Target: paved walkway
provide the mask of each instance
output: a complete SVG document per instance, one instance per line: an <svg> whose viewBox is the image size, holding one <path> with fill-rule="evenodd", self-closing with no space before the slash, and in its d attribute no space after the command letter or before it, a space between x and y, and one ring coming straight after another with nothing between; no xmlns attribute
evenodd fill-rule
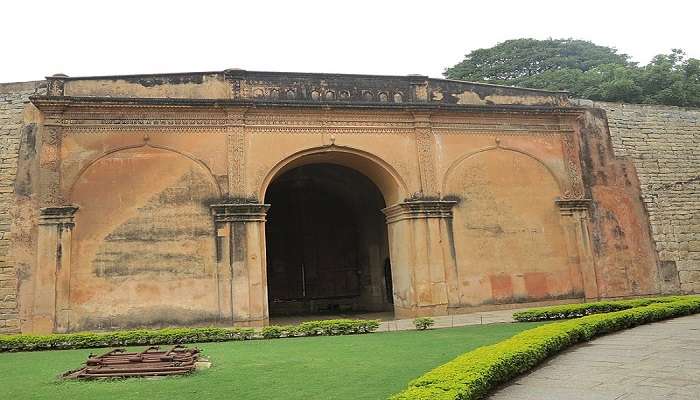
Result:
<svg viewBox="0 0 700 400"><path fill-rule="evenodd" d="M438 316L432 317L436 323L431 328L442 328L495 323L510 322L514 322L512 316L513 312L523 310L521 309L511 309L509 310L501 310L485 312L479 312L464 314L460 314L444 316ZM409 330L415 330L414 319L400 319L396 320L382 321L377 331L380 332L386 331Z"/></svg>
<svg viewBox="0 0 700 400"><path fill-rule="evenodd" d="M277 325L297 324L304 321L311 320L348 318L353 319L379 319L381 322L377 332L381 332L403 330L414 330L415 326L412 319L393 319L393 313L387 312L383 313L367 313L351 314L319 315L300 317L276 317L271 319L270 323ZM473 325L508 322L514 322L512 316L513 312L525 309L510 309L508 310L502 310L432 317L436 321L432 328L442 328Z"/></svg>
<svg viewBox="0 0 700 400"><path fill-rule="evenodd" d="M491 396L490 400L584 400L630 400L634 399L695 400L700 399L700 314L651 324L605 336L575 347L551 359L534 371L520 378Z"/></svg>

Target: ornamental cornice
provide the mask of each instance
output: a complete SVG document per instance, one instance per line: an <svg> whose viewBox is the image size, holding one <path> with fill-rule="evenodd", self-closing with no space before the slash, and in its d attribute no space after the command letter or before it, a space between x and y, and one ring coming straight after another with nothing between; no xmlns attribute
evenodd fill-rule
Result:
<svg viewBox="0 0 700 400"><path fill-rule="evenodd" d="M433 134L452 135L468 134L549 135L570 134L573 130L565 125L551 125L520 123L515 124L499 123L479 123L467 120L459 124L446 125L439 123L416 124L409 120L393 119L383 120L381 115L358 114L351 116L344 114L336 118L333 114L279 115L270 115L266 116L224 113L220 112L146 113L141 109L135 114L119 112L73 112L69 110L62 113L54 113L46 118L45 124L64 127L68 132L153 130L180 131L223 131L228 127L244 127L252 133L309 133L320 132L344 134L406 134L421 128L431 130Z"/></svg>
<svg viewBox="0 0 700 400"><path fill-rule="evenodd" d="M40 209L39 221L39 225L57 225L74 226L74 215L77 211L79 207L76 205L66 205L64 206L59 206L45 207Z"/></svg>
<svg viewBox="0 0 700 400"><path fill-rule="evenodd" d="M214 204L210 206L211 212L215 222L265 222L267 211L270 206L269 204L249 203L226 203L224 204Z"/></svg>
<svg viewBox="0 0 700 400"><path fill-rule="evenodd" d="M399 203L383 209L382 212L385 214L387 223L389 224L408 219L419 219L434 218L451 219L453 215L452 210L458 201L450 200L416 200Z"/></svg>
<svg viewBox="0 0 700 400"><path fill-rule="evenodd" d="M222 131L225 127L242 126L254 132L304 133L319 131L334 133L405 133L418 128L429 129L435 134L476 134L487 133L510 134L558 134L564 132L573 132L571 125L560 119L562 112L569 113L573 111L567 108L507 106L478 107L462 106L417 109L413 106L401 108L379 108L357 107L350 105L336 105L332 107L282 107L278 104L267 108L260 104L252 105L230 101L210 101L179 99L131 99L55 98L38 96L31 99L45 114L45 124L65 127L69 131L128 131L148 129L207 131Z"/></svg>

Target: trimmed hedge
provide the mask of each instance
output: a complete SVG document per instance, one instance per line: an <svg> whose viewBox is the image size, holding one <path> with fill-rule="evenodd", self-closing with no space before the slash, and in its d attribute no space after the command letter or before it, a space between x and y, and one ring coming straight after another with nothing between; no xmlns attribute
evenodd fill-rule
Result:
<svg viewBox="0 0 700 400"><path fill-rule="evenodd" d="M620 311L586 316L582 318L548 324L522 332L504 341L468 352L412 381L407 389L391 397L392 400L470 400L483 398L490 390L533 368L547 358L577 343L589 340L597 336L633 327L647 323L700 312L700 298L695 296L668 302L656 303Z"/></svg>
<svg viewBox="0 0 700 400"><path fill-rule="evenodd" d="M587 303L571 304L528 309L528 310L513 313L513 317L516 321L523 322L528 322L554 320L576 318L588 315L618 311L644 306L657 303L664 303L671 302L687 298L687 296L667 296L665 297L658 297L611 301L603 301Z"/></svg>
<svg viewBox="0 0 700 400"><path fill-rule="evenodd" d="M265 327L261 330L261 335L267 339L273 338L290 337L323 336L344 335L370 333L374 331L379 327L380 320L363 320L335 319L331 320L307 321L298 325L276 326L276 325Z"/></svg>
<svg viewBox="0 0 700 400"><path fill-rule="evenodd" d="M264 327L260 333L252 328L222 328L209 327L205 328L171 328L155 330L140 329L98 333L87 332L81 333L38 335L0 335L0 352L72 349L98 347L196 343L207 342L217 342L279 337L269 333L281 327ZM338 319L336 320L312 321L305 322L295 326L286 327L288 332L293 332L290 337L357 334L374 332L379 326L379 320L354 320Z"/></svg>

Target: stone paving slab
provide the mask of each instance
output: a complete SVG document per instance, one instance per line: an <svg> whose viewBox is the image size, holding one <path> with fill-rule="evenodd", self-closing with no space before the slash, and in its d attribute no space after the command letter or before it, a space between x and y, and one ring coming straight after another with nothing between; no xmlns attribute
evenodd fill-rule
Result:
<svg viewBox="0 0 700 400"><path fill-rule="evenodd" d="M547 361L537 369L502 388L490 396L490 400L576 400L580 399L593 400L681 400L700 399L700 315L694 315L651 324L608 335L574 347Z"/></svg>

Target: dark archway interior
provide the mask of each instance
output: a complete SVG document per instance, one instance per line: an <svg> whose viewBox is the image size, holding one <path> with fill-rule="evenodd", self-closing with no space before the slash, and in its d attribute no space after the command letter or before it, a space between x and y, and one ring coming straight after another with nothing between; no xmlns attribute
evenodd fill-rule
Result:
<svg viewBox="0 0 700 400"><path fill-rule="evenodd" d="M271 205L266 223L267 270L269 310L271 316L374 311L388 311L392 309L391 278L386 224L381 209L385 207L384 199L375 184L364 175L347 167L324 163L306 165L287 171L273 181L266 192L265 202Z"/></svg>

